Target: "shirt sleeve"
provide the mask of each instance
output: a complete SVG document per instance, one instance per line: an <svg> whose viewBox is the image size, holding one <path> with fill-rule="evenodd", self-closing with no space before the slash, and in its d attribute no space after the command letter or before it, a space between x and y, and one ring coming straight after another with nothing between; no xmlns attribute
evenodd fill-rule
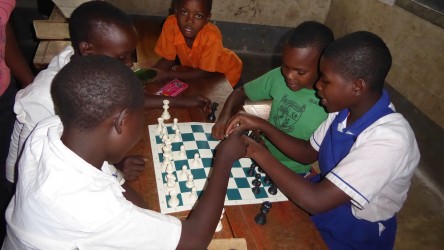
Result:
<svg viewBox="0 0 444 250"><path fill-rule="evenodd" d="M177 20L176 22L174 15L170 15L166 20L164 24L160 35L157 42L154 50L157 55L168 60L175 60L177 53L176 47L174 43L175 39L175 29L179 29L177 27Z"/></svg>
<svg viewBox="0 0 444 250"><path fill-rule="evenodd" d="M249 82L244 85L244 89L247 96L250 100L255 101L267 100L272 99L271 91L274 85L278 80L279 74L281 78L282 76L280 72L280 67L270 71L259 77Z"/></svg>
<svg viewBox="0 0 444 250"><path fill-rule="evenodd" d="M331 124L335 117L336 117L337 113L330 113L325 121L321 123L321 124L312 135L310 138L310 143L313 148L317 151L319 151L320 147L325 136Z"/></svg>

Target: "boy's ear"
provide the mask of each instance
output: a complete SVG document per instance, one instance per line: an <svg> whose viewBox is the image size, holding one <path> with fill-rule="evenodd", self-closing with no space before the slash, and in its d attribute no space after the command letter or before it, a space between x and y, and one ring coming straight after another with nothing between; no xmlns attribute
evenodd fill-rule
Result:
<svg viewBox="0 0 444 250"><path fill-rule="evenodd" d="M114 128L118 134L121 134L122 132L122 128L126 120L126 115L128 111L127 109L123 109L123 110L119 112L119 113L115 115L114 120Z"/></svg>
<svg viewBox="0 0 444 250"><path fill-rule="evenodd" d="M84 42L80 42L79 47L79 51L81 55L82 56L89 55L93 54L93 47L91 43Z"/></svg>
<svg viewBox="0 0 444 250"><path fill-rule="evenodd" d="M367 86L366 81L362 79L359 79L355 81L353 87L353 93L356 97L357 96L361 95L363 91L364 91Z"/></svg>
<svg viewBox="0 0 444 250"><path fill-rule="evenodd" d="M210 12L207 17L207 22L209 22L211 18L212 14L211 12Z"/></svg>

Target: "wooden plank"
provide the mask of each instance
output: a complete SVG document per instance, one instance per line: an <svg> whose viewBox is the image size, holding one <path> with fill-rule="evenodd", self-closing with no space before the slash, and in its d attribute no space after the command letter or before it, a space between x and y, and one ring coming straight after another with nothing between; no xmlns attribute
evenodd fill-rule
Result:
<svg viewBox="0 0 444 250"><path fill-rule="evenodd" d="M231 249L242 250L246 250L247 248L246 240L242 238L232 238L230 239L213 239L207 249L210 250L227 250Z"/></svg>
<svg viewBox="0 0 444 250"><path fill-rule="evenodd" d="M56 40L60 40L69 39L70 38L68 26L68 22L62 22L46 20L34 20L33 23L34 28L36 35L38 39Z"/></svg>
<svg viewBox="0 0 444 250"><path fill-rule="evenodd" d="M72 43L69 41L41 41L38 46L33 62L35 69L39 71L45 69L53 58L57 55L66 47Z"/></svg>
<svg viewBox="0 0 444 250"><path fill-rule="evenodd" d="M66 21L66 19L60 9L56 6L55 5L51 13L51 14L48 19L48 20L55 21Z"/></svg>

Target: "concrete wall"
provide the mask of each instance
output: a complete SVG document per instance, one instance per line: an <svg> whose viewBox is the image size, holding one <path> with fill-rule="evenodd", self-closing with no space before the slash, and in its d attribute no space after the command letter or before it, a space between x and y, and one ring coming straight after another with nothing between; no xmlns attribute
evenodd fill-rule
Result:
<svg viewBox="0 0 444 250"><path fill-rule="evenodd" d="M444 30L396 6L390 6L375 0L354 0L352 4L347 0L333 0L325 23L332 29L337 37L359 30L367 30L375 33L382 37L390 49L393 57L393 65L388 77L387 82L442 128L444 127Z"/></svg>

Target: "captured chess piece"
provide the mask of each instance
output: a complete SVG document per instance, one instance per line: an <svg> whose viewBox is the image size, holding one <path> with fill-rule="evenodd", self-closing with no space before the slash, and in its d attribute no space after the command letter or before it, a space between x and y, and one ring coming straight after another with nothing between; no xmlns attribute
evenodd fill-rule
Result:
<svg viewBox="0 0 444 250"><path fill-rule="evenodd" d="M255 222L260 225L264 225L266 222L266 215L270 210L272 206L272 203L268 201L266 201L262 203L262 205L260 209L260 213L255 216Z"/></svg>
<svg viewBox="0 0 444 250"><path fill-rule="evenodd" d="M216 112L219 105L218 103L214 102L211 105L211 111L209 115L208 116L208 120L212 121L213 123L216 119L215 112Z"/></svg>

